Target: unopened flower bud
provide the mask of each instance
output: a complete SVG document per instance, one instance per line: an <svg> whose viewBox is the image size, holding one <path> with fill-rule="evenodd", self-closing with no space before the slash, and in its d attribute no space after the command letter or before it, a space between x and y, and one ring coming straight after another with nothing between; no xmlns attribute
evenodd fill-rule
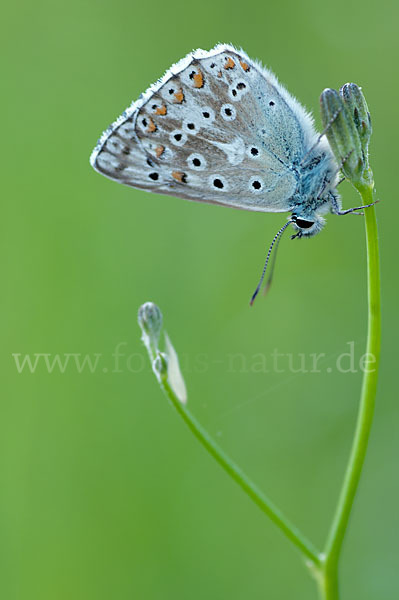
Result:
<svg viewBox="0 0 399 600"><path fill-rule="evenodd" d="M360 87L353 83L348 83L341 87L340 92L341 96L349 111L353 116L354 122L358 132L364 152L368 152L368 145L372 131L371 119L367 104L361 89Z"/></svg>
<svg viewBox="0 0 399 600"><path fill-rule="evenodd" d="M142 332L142 340L151 354L155 355L158 348L159 339L162 328L162 314L158 306L151 302L147 302L139 308L138 315L138 322Z"/></svg>
<svg viewBox="0 0 399 600"><path fill-rule="evenodd" d="M366 102L360 88L355 84L345 84L341 89L339 94L336 90L330 89L324 90L320 99L322 120L330 146L341 169L346 178L356 187L371 185L372 177L368 161L368 144L371 133L371 121Z"/></svg>

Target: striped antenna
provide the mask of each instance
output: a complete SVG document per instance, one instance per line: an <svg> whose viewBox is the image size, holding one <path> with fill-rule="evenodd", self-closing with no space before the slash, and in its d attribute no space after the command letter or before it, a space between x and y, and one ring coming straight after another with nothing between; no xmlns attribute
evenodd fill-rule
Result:
<svg viewBox="0 0 399 600"><path fill-rule="evenodd" d="M254 301L260 290L264 279L270 257L273 248L276 242L278 242L281 236L285 230L292 221L293 220L288 220L284 225L277 233L274 237L268 251L264 267L262 273L261 277L255 291L252 296L250 303L251 307L253 305ZM267 283L266 292L269 288L271 283L271 279L273 272L273 268ZM273 265L274 268L274 262Z"/></svg>

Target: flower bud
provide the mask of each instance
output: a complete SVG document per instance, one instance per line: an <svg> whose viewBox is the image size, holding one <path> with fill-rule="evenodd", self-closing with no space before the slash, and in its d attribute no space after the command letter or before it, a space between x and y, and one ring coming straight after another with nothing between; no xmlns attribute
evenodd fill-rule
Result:
<svg viewBox="0 0 399 600"><path fill-rule="evenodd" d="M150 354L155 355L158 348L159 339L162 328L162 314L158 306L151 302L147 302L139 308L138 315L138 322L142 332L142 340Z"/></svg>
<svg viewBox="0 0 399 600"><path fill-rule="evenodd" d="M361 89L355 83L348 83L340 88L340 94L349 111L353 116L354 122L358 132L364 152L368 152L368 145L372 131L371 119L367 104Z"/></svg>
<svg viewBox="0 0 399 600"><path fill-rule="evenodd" d="M168 335L164 332L165 340L165 352L160 351L158 345L163 323L162 314L158 306L151 302L147 302L140 307L138 313L138 322L142 332L142 340L147 349L150 358L153 371L161 385L165 388L167 382L176 397L184 405L187 401L187 393L185 383L180 368L178 356L172 344Z"/></svg>
<svg viewBox="0 0 399 600"><path fill-rule="evenodd" d="M336 90L330 89L324 90L320 99L322 120L330 146L341 169L346 178L356 187L371 185L372 177L368 162L368 144L371 133L371 123L366 102L360 88L355 84L346 84L341 89L339 94Z"/></svg>

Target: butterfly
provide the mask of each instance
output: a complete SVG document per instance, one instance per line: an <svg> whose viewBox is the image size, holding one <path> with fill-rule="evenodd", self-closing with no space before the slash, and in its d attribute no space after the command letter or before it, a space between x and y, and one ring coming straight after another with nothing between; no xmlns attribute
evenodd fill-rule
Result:
<svg viewBox="0 0 399 600"><path fill-rule="evenodd" d="M246 53L229 45L221 44L209 51L197 49L174 65L115 121L102 135L91 155L90 161L95 170L115 181L143 190L185 198L191 200L260 212L290 212L288 220L275 236L268 252L261 279L251 300L251 305L261 287L273 246L290 224L295 230L294 238L309 237L318 233L325 224L325 213L346 214L364 207L343 211L337 190L340 168L325 137L315 131L312 117L278 81L273 73L248 57Z"/></svg>

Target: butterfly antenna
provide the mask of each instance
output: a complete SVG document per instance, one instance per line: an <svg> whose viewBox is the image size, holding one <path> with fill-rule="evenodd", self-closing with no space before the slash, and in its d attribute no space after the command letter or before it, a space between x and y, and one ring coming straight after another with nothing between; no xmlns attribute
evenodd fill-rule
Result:
<svg viewBox="0 0 399 600"><path fill-rule="evenodd" d="M277 246L281 236L285 230L292 221L290 219L277 233L274 237L269 247L264 267L262 273L261 277L255 291L252 296L250 303L251 307L253 305L254 301L260 290L263 282L272 250L277 241ZM271 273L267 281L266 286L266 292L270 286L273 273L275 260L275 255L274 257Z"/></svg>
<svg viewBox="0 0 399 600"><path fill-rule="evenodd" d="M276 262L277 252L280 240L281 240L281 234L276 241L273 255L271 264L269 268L269 274L262 292L263 296L266 296L271 286L273 278L274 270Z"/></svg>

